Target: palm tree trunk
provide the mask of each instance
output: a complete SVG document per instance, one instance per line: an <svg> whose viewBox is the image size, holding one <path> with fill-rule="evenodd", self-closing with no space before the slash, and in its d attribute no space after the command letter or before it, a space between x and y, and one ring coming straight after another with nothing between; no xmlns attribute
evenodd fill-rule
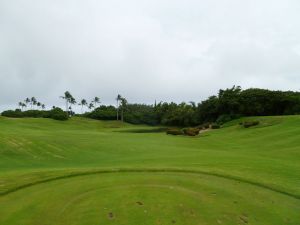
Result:
<svg viewBox="0 0 300 225"><path fill-rule="evenodd" d="M70 114L68 112L69 109L68 108L68 101L66 101L66 113Z"/></svg>
<svg viewBox="0 0 300 225"><path fill-rule="evenodd" d="M122 108L121 114L121 118L122 122L124 122L123 111L123 110Z"/></svg>
<svg viewBox="0 0 300 225"><path fill-rule="evenodd" d="M119 120L119 116L118 113L119 115L119 110L118 101L117 99L117 121Z"/></svg>

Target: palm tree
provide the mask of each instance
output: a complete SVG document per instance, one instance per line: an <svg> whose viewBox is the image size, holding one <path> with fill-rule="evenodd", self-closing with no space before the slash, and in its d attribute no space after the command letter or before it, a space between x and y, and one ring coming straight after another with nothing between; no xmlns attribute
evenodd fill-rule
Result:
<svg viewBox="0 0 300 225"><path fill-rule="evenodd" d="M27 97L24 101L26 105L26 109L28 105L28 104L32 101L28 98Z"/></svg>
<svg viewBox="0 0 300 225"><path fill-rule="evenodd" d="M24 103L22 103L22 112L24 108L25 107L26 107L28 106Z"/></svg>
<svg viewBox="0 0 300 225"><path fill-rule="evenodd" d="M119 102L122 98L123 97L119 94L118 94L116 99L117 103L116 110L117 108L117 120L119 120Z"/></svg>
<svg viewBox="0 0 300 225"><path fill-rule="evenodd" d="M88 107L91 111L92 108L94 108L93 102L92 104L91 102L88 106Z"/></svg>
<svg viewBox="0 0 300 225"><path fill-rule="evenodd" d="M74 97L72 97L69 102L70 104L70 108L69 106L70 111L70 115L73 116L74 114L74 112L72 110L72 105L76 105L76 101Z"/></svg>
<svg viewBox="0 0 300 225"><path fill-rule="evenodd" d="M36 104L39 110L39 108L40 108L42 104L39 102L36 103Z"/></svg>
<svg viewBox="0 0 300 225"><path fill-rule="evenodd" d="M128 103L126 99L125 98L121 98L121 121L124 122L124 111L126 108L127 103Z"/></svg>
<svg viewBox="0 0 300 225"><path fill-rule="evenodd" d="M100 98L98 97L93 97L95 98L91 101L94 103L94 107L97 108L97 104L100 103Z"/></svg>
<svg viewBox="0 0 300 225"><path fill-rule="evenodd" d="M83 114L83 107L88 105L87 101L84 99L82 99L79 104L80 106L81 104L81 114Z"/></svg>
<svg viewBox="0 0 300 225"><path fill-rule="evenodd" d="M69 102L71 105L71 106L76 104L76 101L74 97L72 97Z"/></svg>
<svg viewBox="0 0 300 225"><path fill-rule="evenodd" d="M31 97L31 101L30 99L31 105L31 109L33 109L33 105L34 107L37 103L37 101L35 97Z"/></svg>
<svg viewBox="0 0 300 225"><path fill-rule="evenodd" d="M18 105L20 110L24 109L23 108L23 102L19 102Z"/></svg>
<svg viewBox="0 0 300 225"><path fill-rule="evenodd" d="M196 108L196 103L193 101L191 101L189 102L192 107L195 108Z"/></svg>
<svg viewBox="0 0 300 225"><path fill-rule="evenodd" d="M42 104L41 107L44 111L45 108L45 104Z"/></svg>
<svg viewBox="0 0 300 225"><path fill-rule="evenodd" d="M66 91L64 94L64 96L61 96L59 97L65 100L66 108L66 113L70 112L69 111L69 103L71 104L75 104L76 102L74 98L69 91ZM71 103L72 102L74 103Z"/></svg>

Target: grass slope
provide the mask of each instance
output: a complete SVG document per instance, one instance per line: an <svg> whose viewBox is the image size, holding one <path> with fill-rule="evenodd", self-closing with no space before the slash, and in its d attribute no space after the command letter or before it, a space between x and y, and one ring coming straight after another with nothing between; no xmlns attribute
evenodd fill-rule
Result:
<svg viewBox="0 0 300 225"><path fill-rule="evenodd" d="M0 224L141 224L257 224L288 224L299 225L300 219L300 116L289 116L287 117L264 117L258 118L261 122L259 126L247 129L238 126L238 121L233 121L225 125L223 129L211 131L194 138L181 136L177 137L151 131L157 130L150 127L74 118L65 122L42 119L11 119L0 117ZM47 222L43 218L50 218Z"/></svg>

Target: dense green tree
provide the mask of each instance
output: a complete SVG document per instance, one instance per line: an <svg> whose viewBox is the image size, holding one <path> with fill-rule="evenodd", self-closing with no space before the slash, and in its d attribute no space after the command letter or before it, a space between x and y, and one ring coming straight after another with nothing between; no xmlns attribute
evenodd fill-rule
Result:
<svg viewBox="0 0 300 225"><path fill-rule="evenodd" d="M85 116L93 119L104 120L115 120L116 118L115 114L116 110L117 109L113 106L107 106L101 105L101 106L97 108L91 112L90 113L86 113Z"/></svg>

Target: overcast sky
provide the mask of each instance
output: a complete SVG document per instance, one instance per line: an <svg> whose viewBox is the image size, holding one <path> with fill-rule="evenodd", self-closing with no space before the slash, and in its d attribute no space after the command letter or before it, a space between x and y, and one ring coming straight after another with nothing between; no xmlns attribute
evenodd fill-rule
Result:
<svg viewBox="0 0 300 225"><path fill-rule="evenodd" d="M146 0L27 0L0 0L0 109L14 106L24 98L34 96L49 106L62 105L62 100L58 98L65 90L69 90L75 97L88 99L98 95L105 104L114 103L115 96L119 93L126 97L129 102L138 102L153 103L155 99L159 101L200 101L210 95L217 93L218 89L240 84L243 88L254 87L287 90L300 90L300 0Z"/></svg>

